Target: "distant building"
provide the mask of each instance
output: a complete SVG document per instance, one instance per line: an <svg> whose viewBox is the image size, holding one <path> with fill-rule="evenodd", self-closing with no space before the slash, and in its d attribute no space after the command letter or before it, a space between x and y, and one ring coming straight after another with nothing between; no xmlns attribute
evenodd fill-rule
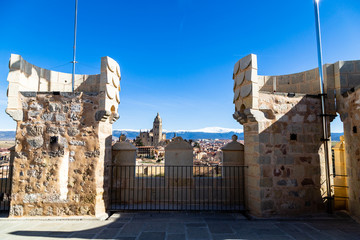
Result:
<svg viewBox="0 0 360 240"><path fill-rule="evenodd" d="M153 125L153 129L150 130L150 132L141 132L141 129L140 131L140 135L136 138L139 139L140 139L143 145L146 146L157 146L159 145L166 140L166 136L165 132L163 135L162 130L162 121L160 116L158 112L157 115L154 120Z"/></svg>

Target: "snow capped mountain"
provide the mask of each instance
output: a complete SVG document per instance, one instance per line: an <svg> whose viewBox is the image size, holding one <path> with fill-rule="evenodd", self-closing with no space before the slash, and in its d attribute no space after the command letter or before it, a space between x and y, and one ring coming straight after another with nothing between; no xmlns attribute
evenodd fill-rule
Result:
<svg viewBox="0 0 360 240"><path fill-rule="evenodd" d="M214 133L227 133L231 132L238 133L242 133L243 131L243 129L236 129L217 127L206 127L204 128L192 130L167 130L163 129L163 132L166 133L174 133L191 132L195 132ZM114 129L114 131L133 132L140 132L140 130L130 129ZM150 131L150 129L141 129L142 132Z"/></svg>
<svg viewBox="0 0 360 240"><path fill-rule="evenodd" d="M174 132L178 133L183 132L196 132L213 133L230 133L228 132L242 133L243 131L243 129L234 129L218 127L206 127L206 128L191 130L185 130L167 131L168 132Z"/></svg>

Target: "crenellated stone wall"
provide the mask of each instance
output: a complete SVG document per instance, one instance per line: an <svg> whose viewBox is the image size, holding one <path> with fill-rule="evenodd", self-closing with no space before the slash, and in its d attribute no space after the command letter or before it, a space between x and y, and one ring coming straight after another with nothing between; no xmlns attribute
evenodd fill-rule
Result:
<svg viewBox="0 0 360 240"><path fill-rule="evenodd" d="M234 67L233 77L234 81L234 96L235 112L233 116L244 128L245 148L245 165L249 166L246 178L247 192L250 213L262 217L277 215L296 215L316 212L324 209L324 198L327 194L326 189L324 144L322 140L321 108L319 95L320 91L320 84L317 69L294 74L278 76L262 76L258 75L256 55L251 54L237 61ZM357 122L356 108L349 108L355 101L357 88L360 84L360 61L340 61L336 63L324 65L326 101L327 114L333 115L339 112L344 122L345 135L352 136L349 129ZM348 161L353 161L356 157L355 147L347 146ZM357 196L358 190L357 180L349 174L349 178L353 178L353 196ZM351 214L360 216L357 209L359 204L354 202L350 208ZM344 121L350 111L354 113L348 120ZM328 127L334 116L329 116L327 121ZM357 164L352 171L359 171ZM347 140L356 143L352 137ZM333 178L329 183L333 186Z"/></svg>
<svg viewBox="0 0 360 240"><path fill-rule="evenodd" d="M120 77L119 66L115 61L108 57L101 58L101 75L77 75L75 83L75 92L63 92L71 86L71 75L54 72L36 67L26 62L18 55L12 55L10 62L8 101L7 113L17 122L16 141L13 164L13 172L10 217L69 216L93 216L100 217L106 215L107 191L106 187L108 173L105 166L111 163L112 125L119 117L117 110L119 101ZM63 76L65 81L59 83Z"/></svg>

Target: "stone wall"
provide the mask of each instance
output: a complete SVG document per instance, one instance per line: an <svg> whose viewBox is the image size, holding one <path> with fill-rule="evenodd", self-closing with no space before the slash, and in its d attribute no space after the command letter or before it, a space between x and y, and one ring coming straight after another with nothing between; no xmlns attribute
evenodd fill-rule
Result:
<svg viewBox="0 0 360 240"><path fill-rule="evenodd" d="M99 167L100 145L98 134L99 130L99 123L95 119L94 114L99 104L99 99L97 95L75 94L67 94L55 95L51 93L30 93L22 93L24 120L17 123L17 127L12 195L10 216L47 216L78 215L95 215L96 195L96 172Z"/></svg>
<svg viewBox="0 0 360 240"><path fill-rule="evenodd" d="M95 216L100 217L106 213L106 185L109 180L105 176L109 175L105 166L111 162L112 125L119 117L117 110L119 101L120 77L119 66L115 61L108 57L101 58L101 75L77 75L75 80L76 92L66 92L71 84L71 75L47 70L29 64L18 55L12 55L9 63L10 71L8 78L9 83L8 92L8 106L6 111L17 123L14 157L14 164L10 217L35 216ZM64 80L60 85L59 80Z"/></svg>
<svg viewBox="0 0 360 240"><path fill-rule="evenodd" d="M250 165L246 178L248 190L249 212L259 216L286 215L304 213L310 213L323 210L323 199L327 194L326 189L324 145L321 140L322 136L321 110L319 97L320 89L318 69L314 69L300 73L277 76L258 76L257 59L256 55L251 54L237 61L234 67L233 77L234 81L234 99L235 109L234 118L244 126L245 150L245 165ZM357 87L360 83L360 61L340 61L333 64L324 64L326 103L327 114L332 114L340 113L344 122L345 138L355 144L351 130L359 117L355 113L357 108L352 108L355 102ZM356 157L355 147L348 146L347 152L353 162ZM356 198L359 187L353 177L353 194ZM360 215L354 202L350 212L355 215ZM327 126L335 118L330 115L327 119ZM350 111L355 114L347 119ZM355 166L352 171L358 171L359 167ZM333 185L333 179L330 178L330 184Z"/></svg>
<svg viewBox="0 0 360 240"><path fill-rule="evenodd" d="M322 197L325 193L326 186L320 186L324 181L325 171L322 142L320 141L322 134L320 112L320 99L301 95L290 97L284 94L272 94L259 92L259 104L261 109L255 117L247 115L247 119L242 119L245 133L245 165L249 166L247 178L247 187L249 207L253 214L260 216L281 215L294 215L306 212L317 212L323 209Z"/></svg>
<svg viewBox="0 0 360 240"><path fill-rule="evenodd" d="M345 151L346 157L346 170L348 177L347 181L349 186L348 192L349 198L349 209L350 213L360 219L360 131L360 89L358 89L352 93L342 98L341 105L342 105L341 112L341 118L344 124Z"/></svg>

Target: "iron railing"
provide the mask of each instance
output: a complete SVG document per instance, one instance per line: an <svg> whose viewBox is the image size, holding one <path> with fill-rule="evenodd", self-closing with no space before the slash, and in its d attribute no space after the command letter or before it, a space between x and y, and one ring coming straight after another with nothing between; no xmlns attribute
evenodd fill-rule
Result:
<svg viewBox="0 0 360 240"><path fill-rule="evenodd" d="M11 186L11 167L7 165L3 165L5 166L0 166L0 211L8 211L9 209L10 204Z"/></svg>
<svg viewBox="0 0 360 240"><path fill-rule="evenodd" d="M241 211L245 210L244 186L244 166L143 166L123 166L109 165L111 176L108 209L109 211L130 210L178 210L191 211L195 210L222 211Z"/></svg>

